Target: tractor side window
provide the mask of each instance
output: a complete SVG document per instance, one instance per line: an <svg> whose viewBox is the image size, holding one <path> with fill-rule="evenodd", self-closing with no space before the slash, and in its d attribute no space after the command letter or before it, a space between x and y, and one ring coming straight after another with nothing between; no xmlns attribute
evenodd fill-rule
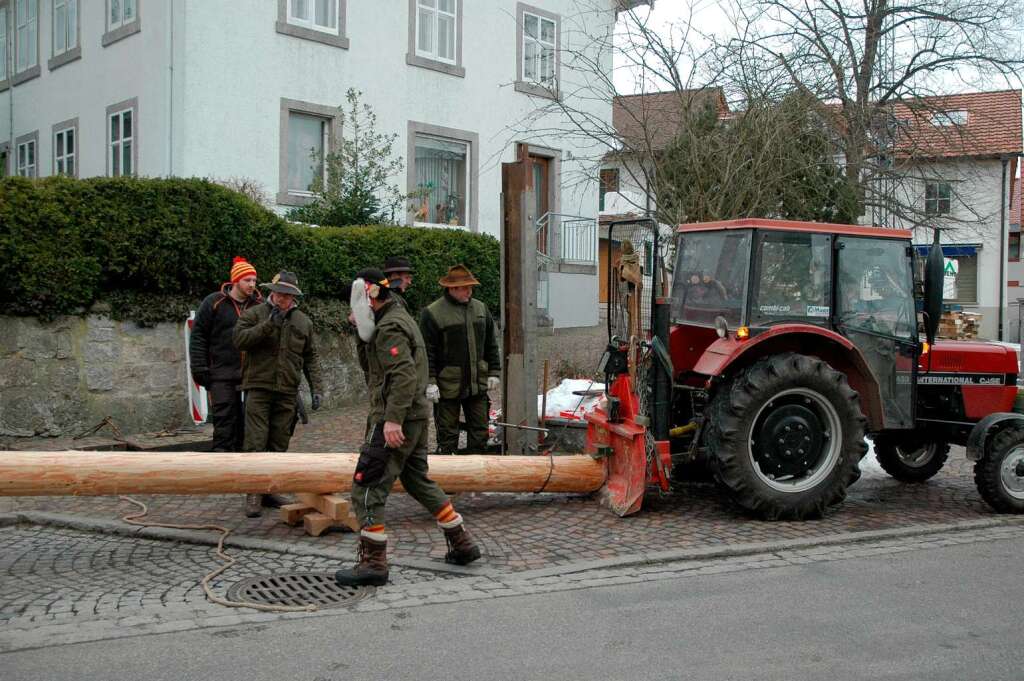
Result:
<svg viewBox="0 0 1024 681"><path fill-rule="evenodd" d="M826 324L831 314L830 299L830 240L828 235L793 232L768 232L761 235L756 255L756 279L752 292L751 323L755 325L768 325L785 321L797 321L816 324Z"/></svg>
<svg viewBox="0 0 1024 681"><path fill-rule="evenodd" d="M741 325L746 291L751 237L750 231L685 232L678 240L672 292L673 303L672 312L673 321L712 325L716 317L722 316L731 328Z"/></svg>
<svg viewBox="0 0 1024 681"><path fill-rule="evenodd" d="M906 243L896 240L843 238L839 255L837 290L838 324L847 328L906 339L914 337L916 321L913 294L913 282L910 259L906 256Z"/></svg>

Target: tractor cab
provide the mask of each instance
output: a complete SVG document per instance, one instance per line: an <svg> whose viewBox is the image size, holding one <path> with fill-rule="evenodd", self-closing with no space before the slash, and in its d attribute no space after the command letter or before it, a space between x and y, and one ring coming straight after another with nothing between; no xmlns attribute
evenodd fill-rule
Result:
<svg viewBox="0 0 1024 681"><path fill-rule="evenodd" d="M915 309L910 232L843 225L762 220L739 220L685 225L679 228L673 273L671 346L678 381L694 385L721 374L726 365L735 369L768 352L799 351L810 345L830 356L846 356L845 362L871 367L860 387L869 392L874 430L912 428L914 419L914 375L919 347Z"/></svg>

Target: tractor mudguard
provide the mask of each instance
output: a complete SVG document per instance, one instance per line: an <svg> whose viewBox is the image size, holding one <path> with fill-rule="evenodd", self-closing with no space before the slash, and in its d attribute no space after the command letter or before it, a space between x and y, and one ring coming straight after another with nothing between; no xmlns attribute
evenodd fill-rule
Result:
<svg viewBox="0 0 1024 681"><path fill-rule="evenodd" d="M993 427L1009 420L1017 420L1024 426L1024 415L1016 413L997 412L988 415L983 418L974 426L969 435L966 447L966 459L973 461L979 461L984 457L990 437L999 430Z"/></svg>

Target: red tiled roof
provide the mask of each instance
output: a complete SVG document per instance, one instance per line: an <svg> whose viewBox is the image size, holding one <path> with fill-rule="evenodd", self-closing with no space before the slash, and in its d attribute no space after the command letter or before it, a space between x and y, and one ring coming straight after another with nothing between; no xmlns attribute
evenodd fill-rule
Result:
<svg viewBox="0 0 1024 681"><path fill-rule="evenodd" d="M696 111L708 103L715 107L720 117L728 115L730 111L721 88L702 88L688 90L617 96L613 98L613 125L622 140L632 149L648 149L648 143L653 150L663 149L675 138L681 127L685 114Z"/></svg>
<svg viewBox="0 0 1024 681"><path fill-rule="evenodd" d="M1022 150L1021 90L1006 90L990 92L968 93L922 98L914 102L896 102L894 115L902 124L903 135L897 146L906 152L920 158L983 157L995 157L1007 155L1020 155ZM966 124L941 126L932 123L937 113L941 116L945 112L966 112Z"/></svg>

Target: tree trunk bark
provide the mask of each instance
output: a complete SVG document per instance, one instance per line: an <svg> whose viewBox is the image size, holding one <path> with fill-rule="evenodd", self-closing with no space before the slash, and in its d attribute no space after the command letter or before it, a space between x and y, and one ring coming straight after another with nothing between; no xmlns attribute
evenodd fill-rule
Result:
<svg viewBox="0 0 1024 681"><path fill-rule="evenodd" d="M0 455L0 496L100 496L126 494L161 494L188 495L250 493L326 493L350 491L358 453L141 453L80 451L46 452L8 451ZM488 455L446 456L429 456L430 475L446 492L565 492L588 493L600 489L605 479L603 463L584 455L556 456L504 456ZM402 491L400 484L396 483L395 491Z"/></svg>

